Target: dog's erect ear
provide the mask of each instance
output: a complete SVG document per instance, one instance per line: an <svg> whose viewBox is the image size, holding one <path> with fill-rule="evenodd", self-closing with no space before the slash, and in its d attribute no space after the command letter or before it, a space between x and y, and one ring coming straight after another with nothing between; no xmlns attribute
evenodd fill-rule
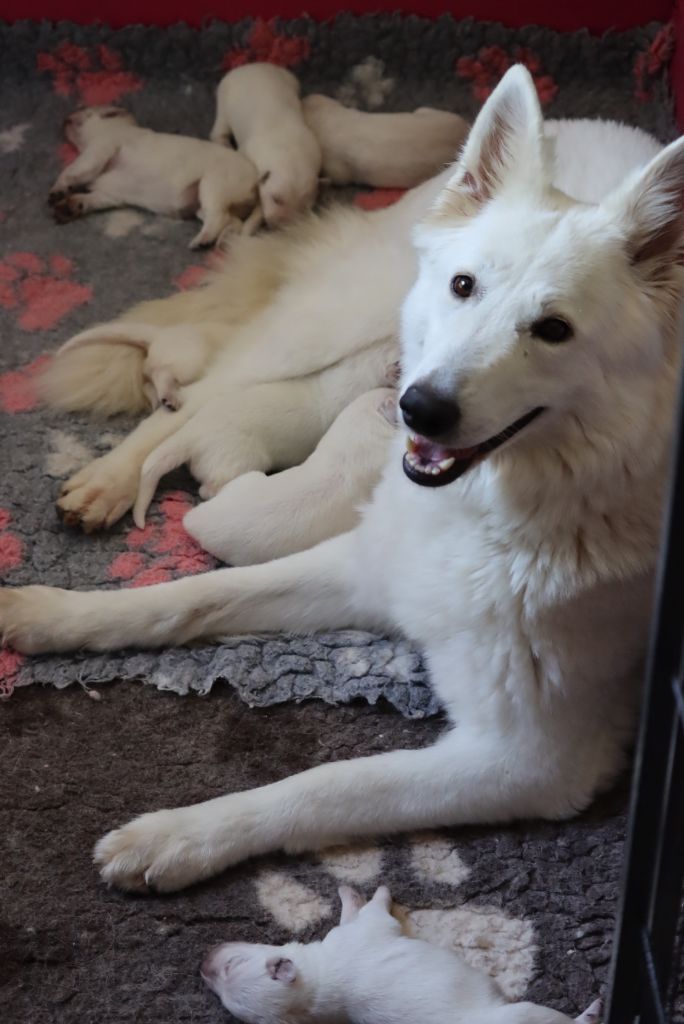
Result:
<svg viewBox="0 0 684 1024"><path fill-rule="evenodd" d="M296 980L297 974L296 968L292 960L282 957L273 957L266 961L266 968L269 975L272 979L286 984L292 984Z"/></svg>
<svg viewBox="0 0 684 1024"><path fill-rule="evenodd" d="M434 212L438 215L462 215L475 212L478 207L492 199L503 187L517 180L527 184L545 181L543 134L543 121L535 85L529 73L523 65L516 65L508 71L484 105L471 130L454 174L437 200Z"/></svg>
<svg viewBox="0 0 684 1024"><path fill-rule="evenodd" d="M634 265L655 273L665 263L684 263L684 137L668 146L644 168L608 197L604 205L624 223L629 255Z"/></svg>

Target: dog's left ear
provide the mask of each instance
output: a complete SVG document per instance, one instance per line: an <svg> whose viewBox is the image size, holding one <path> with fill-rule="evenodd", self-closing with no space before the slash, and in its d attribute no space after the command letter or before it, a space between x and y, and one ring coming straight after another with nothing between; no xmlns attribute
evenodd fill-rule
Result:
<svg viewBox="0 0 684 1024"><path fill-rule="evenodd" d="M666 263L684 264L684 137L668 146L644 168L606 199L604 206L624 224L629 255L633 264L647 272L655 272Z"/></svg>
<svg viewBox="0 0 684 1024"><path fill-rule="evenodd" d="M461 216L477 212L478 208L495 197L501 190L518 182L529 190L531 184L543 184L546 179L542 116L535 85L524 65L514 65L503 77L483 107L472 128L454 174L436 201L432 216Z"/></svg>

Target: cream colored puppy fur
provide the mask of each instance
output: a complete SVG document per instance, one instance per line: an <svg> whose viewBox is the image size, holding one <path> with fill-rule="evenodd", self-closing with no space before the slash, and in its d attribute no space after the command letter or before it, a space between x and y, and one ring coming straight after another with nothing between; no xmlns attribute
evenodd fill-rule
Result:
<svg viewBox="0 0 684 1024"><path fill-rule="evenodd" d="M437 173L454 160L469 130L468 124L459 115L431 108L420 108L412 113L369 113L346 107L332 98L316 94L303 99L304 115L309 126L315 133L321 146L323 157L322 170L326 178L336 185L360 184L391 188L412 188Z"/></svg>
<svg viewBox="0 0 684 1024"><path fill-rule="evenodd" d="M450 950L407 936L392 913L390 891L382 885L367 904L355 891L344 885L339 890L342 905L340 922L322 941L271 946L236 942L225 943L211 951L202 963L201 976L235 1018L248 1024L415 1024L422 1021L431 1024L570 1024L571 1019L562 1013L527 1002L508 1003L494 980L471 967ZM598 1024L601 1011L600 1000L596 1000L575 1020L581 1024Z"/></svg>
<svg viewBox="0 0 684 1024"><path fill-rule="evenodd" d="M313 206L316 199L321 162L321 151L318 141L304 120L299 92L299 83L295 76L285 69L269 63L252 63L234 69L224 76L217 89L217 113L211 136L213 142L226 143L232 134L240 151L256 165L260 175L259 191L264 219L269 226L278 227L290 222Z"/></svg>
<svg viewBox="0 0 684 1024"><path fill-rule="evenodd" d="M204 224L190 244L191 249L214 244L223 232L252 232L256 226L254 211L257 204L257 170L245 156L203 140L153 131L139 126L132 115L121 107L82 107L67 118L65 128L66 137L79 151L79 156L60 173L49 195L55 218L62 222L96 211L127 205L134 205L157 213L178 216L197 216Z"/></svg>
<svg viewBox="0 0 684 1024"><path fill-rule="evenodd" d="M350 627L397 630L420 646L451 727L434 746L327 764L256 790L219 796L205 803L146 814L100 839L95 856L104 880L129 890L175 890L261 852L326 847L356 836L435 826L572 816L621 771L632 732L648 629L672 432L672 414L680 354L681 210L684 203L684 140L661 149L643 133L590 121L556 125L557 169L548 168L538 97L529 74L518 66L509 71L482 109L458 163L445 175L368 220L344 213L308 228L283 265L279 288L266 293L260 280L258 314L253 306L206 378L186 389L179 413L157 412L119 449L85 473L101 500L130 500L129 473L137 477L141 453L176 428L167 425L215 391L222 409L240 401L250 377L258 388L300 373L316 378L355 361L355 372L324 392L324 400L370 386L365 354L381 348L396 327L394 299L410 286L401 314L401 403L420 388L429 407L448 408L450 421L437 437L413 438L409 454L438 459L438 480L406 460L407 431L397 430L382 479L357 528L303 552L259 566L226 569L148 588L80 593L37 587L0 592L0 627L6 640L24 653L177 644L234 633ZM96 405L106 388L106 358L92 345L59 358L63 397L71 366L73 403ZM218 321L216 284L192 296L143 307L149 317ZM110 377L133 379L143 354L110 345ZM231 422L207 418L204 436L219 449L215 434L256 414L245 404ZM316 385L302 400L315 406L318 434L341 410L321 412ZM282 437L300 417L273 412ZM245 289L226 320L246 314ZM420 219L414 252L408 244L409 224ZM270 400L258 405L262 422L272 415ZM220 303L233 302L226 275Z"/></svg>

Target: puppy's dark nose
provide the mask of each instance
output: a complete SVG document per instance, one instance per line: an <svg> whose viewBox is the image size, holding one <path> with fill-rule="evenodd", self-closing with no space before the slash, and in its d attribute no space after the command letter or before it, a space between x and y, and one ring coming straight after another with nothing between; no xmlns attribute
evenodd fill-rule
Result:
<svg viewBox="0 0 684 1024"><path fill-rule="evenodd" d="M438 437L453 429L458 425L461 415L459 406L454 399L444 397L427 385L412 385L405 391L399 403L406 425L417 433L430 438Z"/></svg>

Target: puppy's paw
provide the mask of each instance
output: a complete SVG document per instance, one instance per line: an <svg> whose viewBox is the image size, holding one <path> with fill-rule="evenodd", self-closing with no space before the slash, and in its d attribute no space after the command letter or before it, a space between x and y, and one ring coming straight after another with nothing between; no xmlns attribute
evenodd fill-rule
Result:
<svg viewBox="0 0 684 1024"><path fill-rule="evenodd" d="M132 508L137 494L138 482L137 475L122 468L105 456L89 464L64 484L57 502L58 512L66 526L79 527L86 533L110 527Z"/></svg>
<svg viewBox="0 0 684 1024"><path fill-rule="evenodd" d="M82 216L84 212L84 205L78 194L66 194L52 204L53 219L59 224L67 223Z"/></svg>
<svg viewBox="0 0 684 1024"><path fill-rule="evenodd" d="M60 635L66 592L55 588L40 586L30 586L22 588L5 588L0 591L0 639L3 645L7 645L22 653L31 654L44 653L56 649L56 640Z"/></svg>
<svg viewBox="0 0 684 1024"><path fill-rule="evenodd" d="M53 207L64 201L67 197L67 192L62 189L54 189L50 191L48 198L48 206Z"/></svg>
<svg viewBox="0 0 684 1024"><path fill-rule="evenodd" d="M203 824L200 806L146 813L119 829L110 832L100 839L94 848L94 860L105 883L127 891L142 892L172 892L197 882L221 869L222 864L216 864L212 856L212 842Z"/></svg>

